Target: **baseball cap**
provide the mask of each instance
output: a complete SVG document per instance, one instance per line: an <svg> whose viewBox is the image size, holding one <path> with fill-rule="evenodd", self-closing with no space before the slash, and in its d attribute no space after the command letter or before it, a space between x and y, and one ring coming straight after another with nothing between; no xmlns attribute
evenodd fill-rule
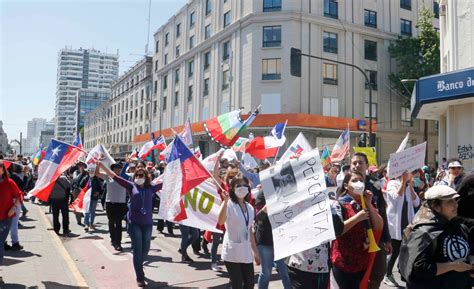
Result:
<svg viewBox="0 0 474 289"><path fill-rule="evenodd" d="M461 196L452 188L448 186L444 185L438 185L430 188L425 192L425 199L428 200L432 200L436 199L447 200L457 198Z"/></svg>
<svg viewBox="0 0 474 289"><path fill-rule="evenodd" d="M453 168L458 167L462 168L463 167L459 161L452 161L454 162L450 162L448 166L448 168Z"/></svg>

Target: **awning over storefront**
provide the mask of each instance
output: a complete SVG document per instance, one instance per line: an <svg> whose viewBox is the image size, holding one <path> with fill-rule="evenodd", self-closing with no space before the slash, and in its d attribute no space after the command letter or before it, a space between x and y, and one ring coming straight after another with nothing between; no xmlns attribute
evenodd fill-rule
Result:
<svg viewBox="0 0 474 289"><path fill-rule="evenodd" d="M436 120L443 114L450 105L459 105L474 102L474 67L466 69L452 72L433 75L421 78L417 81L411 99L411 110L413 118Z"/></svg>

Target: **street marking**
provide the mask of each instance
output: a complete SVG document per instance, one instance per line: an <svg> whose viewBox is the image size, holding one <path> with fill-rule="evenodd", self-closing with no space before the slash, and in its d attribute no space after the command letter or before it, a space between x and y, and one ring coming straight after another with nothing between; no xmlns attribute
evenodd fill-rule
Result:
<svg viewBox="0 0 474 289"><path fill-rule="evenodd" d="M65 261L79 288L89 288L89 287L83 276L80 272L77 266L64 246L59 237L54 231L48 230L48 231L59 252ZM36 209L40 211L39 215L43 218L44 222L50 226L52 226L51 222L46 216L43 211L36 207Z"/></svg>
<svg viewBox="0 0 474 289"><path fill-rule="evenodd" d="M125 256L115 255L110 252L104 245L104 242L101 240L96 240L91 242L106 256L106 257L112 261L126 261L128 260Z"/></svg>

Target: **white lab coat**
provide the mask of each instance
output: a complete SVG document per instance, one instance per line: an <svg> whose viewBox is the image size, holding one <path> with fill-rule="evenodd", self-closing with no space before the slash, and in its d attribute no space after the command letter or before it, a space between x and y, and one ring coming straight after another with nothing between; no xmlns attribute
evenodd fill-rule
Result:
<svg viewBox="0 0 474 289"><path fill-rule="evenodd" d="M397 193L401 185L401 181L397 179L395 180L390 180L387 185L387 218L389 230L392 239L398 240L402 240L401 225L401 218L403 206L404 198L405 197L407 201L408 209L407 207L408 215L408 223L411 223L415 215L414 208L420 206L420 200L417 194L415 201L412 199L410 187L408 185L404 193L401 197Z"/></svg>

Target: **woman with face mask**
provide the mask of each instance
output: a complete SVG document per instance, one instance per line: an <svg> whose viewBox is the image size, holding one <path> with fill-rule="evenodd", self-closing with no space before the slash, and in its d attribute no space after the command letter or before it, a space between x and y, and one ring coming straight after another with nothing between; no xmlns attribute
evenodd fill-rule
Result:
<svg viewBox="0 0 474 289"><path fill-rule="evenodd" d="M237 174L231 181L229 192L224 192L224 200L220 208L218 218L218 223L225 226L227 230L224 235L222 250L222 257L230 277L231 284L233 289L241 289L254 288L254 273L253 260L259 266L260 261L252 228L254 219L254 208L248 203L250 192L249 180Z"/></svg>
<svg viewBox="0 0 474 289"><path fill-rule="evenodd" d="M358 172L350 172L344 179L342 189L338 198L338 205L336 212L340 219L345 224L342 233L333 241L331 251L332 272L331 277L331 288L350 289L358 289L369 262L369 255L368 250L369 246L367 230L363 223L369 221L374 231L381 231L383 227L383 221L377 210L372 202L372 193L365 189L364 180L364 176ZM365 199L366 209L362 209L361 197Z"/></svg>
<svg viewBox="0 0 474 289"><path fill-rule="evenodd" d="M402 239L402 232L412 221L415 214L415 210L420 204L420 200L417 193L416 194L415 186L420 184L415 180L414 175L417 175L417 171L410 172L405 172L402 176L397 179L390 180L387 185L387 193L386 197L387 205L387 217L393 250L387 261L387 272L383 282L389 286L395 287L399 286L392 274L393 269L395 262L398 257Z"/></svg>
<svg viewBox="0 0 474 289"><path fill-rule="evenodd" d="M107 175L120 185L126 189L130 197L128 205L129 208L127 216L129 227L128 229L132 243L133 251L133 263L136 275L137 284L140 288L146 286L143 267L143 263L147 256L150 248L153 220L152 221L153 205L153 195L162 188L162 184L153 185L146 169L142 168L136 170L133 176L133 183L117 175L99 161L98 166L105 171Z"/></svg>

